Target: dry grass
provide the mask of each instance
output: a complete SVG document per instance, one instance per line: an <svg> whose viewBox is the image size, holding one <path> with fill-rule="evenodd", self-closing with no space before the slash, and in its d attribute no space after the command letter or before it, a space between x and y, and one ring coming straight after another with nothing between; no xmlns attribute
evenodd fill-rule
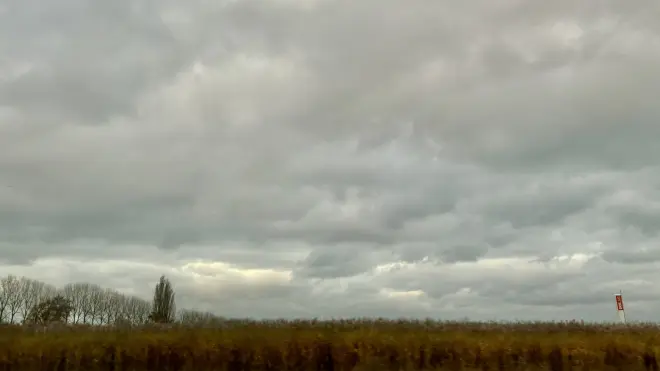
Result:
<svg viewBox="0 0 660 371"><path fill-rule="evenodd" d="M415 321L352 320L327 322L313 321L275 322L227 321L212 328L178 326L167 329L152 327L100 330L86 327L66 327L43 332L8 326L0 329L0 370L87 370L196 370L422 370L438 369L453 370L659 370L655 354L660 354L660 327L649 324L627 326L605 325L583 325L576 323L528 323L512 324Z"/></svg>

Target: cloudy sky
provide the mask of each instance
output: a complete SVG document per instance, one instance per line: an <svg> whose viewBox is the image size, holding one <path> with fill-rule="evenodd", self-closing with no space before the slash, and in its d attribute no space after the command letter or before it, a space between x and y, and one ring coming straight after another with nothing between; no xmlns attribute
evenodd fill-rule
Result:
<svg viewBox="0 0 660 371"><path fill-rule="evenodd" d="M0 275L17 274L59 285L82 280L146 297L162 273L176 286L179 307L203 309L232 317L346 317L365 316L494 319L555 319L616 320L613 294L623 289L629 319L660 320L660 103L660 3L653 1L491 1L297 0L173 1L0 0Z"/></svg>

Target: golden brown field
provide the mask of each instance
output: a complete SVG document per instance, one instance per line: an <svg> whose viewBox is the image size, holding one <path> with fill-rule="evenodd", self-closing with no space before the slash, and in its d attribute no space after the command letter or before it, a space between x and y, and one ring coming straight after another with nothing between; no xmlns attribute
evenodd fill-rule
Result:
<svg viewBox="0 0 660 371"><path fill-rule="evenodd" d="M328 322L312 321L270 321L266 322L228 321L212 327L175 327L166 329L151 327L112 329L69 327L37 332L16 326L7 326L0 329L0 370L79 370L83 371L106 370L319 370L629 370L658 370L656 356L660 351L660 329L657 325L643 324L626 326L584 325L577 323L531 323L509 324L418 321L345 320Z"/></svg>

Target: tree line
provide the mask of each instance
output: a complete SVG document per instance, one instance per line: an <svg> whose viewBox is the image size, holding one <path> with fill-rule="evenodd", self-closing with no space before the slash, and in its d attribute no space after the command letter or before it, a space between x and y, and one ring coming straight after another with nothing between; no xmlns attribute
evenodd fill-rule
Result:
<svg viewBox="0 0 660 371"><path fill-rule="evenodd" d="M188 309L176 310L174 287L166 277L162 276L155 286L153 299L149 301L137 296L124 294L114 289L103 288L99 285L84 282L70 283L61 288L33 279L9 275L0 279L0 323L11 324L46 324L54 322L99 326L126 325L141 325L149 323L175 323L203 325L221 321L222 318L212 313Z"/></svg>

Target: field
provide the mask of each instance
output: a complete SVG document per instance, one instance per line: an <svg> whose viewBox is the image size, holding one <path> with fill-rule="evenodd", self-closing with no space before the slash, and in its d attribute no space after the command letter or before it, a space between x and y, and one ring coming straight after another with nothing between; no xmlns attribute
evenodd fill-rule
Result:
<svg viewBox="0 0 660 371"><path fill-rule="evenodd" d="M274 321L264 322L244 321L228 321L211 326L187 326L124 328L78 327L72 326L37 331L16 326L0 327L0 370L59 370L134 370L138 371L177 370L415 370L659 370L655 354L660 354L660 327L652 324L640 324L624 326L571 323L522 323L514 324L368 320L327 321Z"/></svg>

